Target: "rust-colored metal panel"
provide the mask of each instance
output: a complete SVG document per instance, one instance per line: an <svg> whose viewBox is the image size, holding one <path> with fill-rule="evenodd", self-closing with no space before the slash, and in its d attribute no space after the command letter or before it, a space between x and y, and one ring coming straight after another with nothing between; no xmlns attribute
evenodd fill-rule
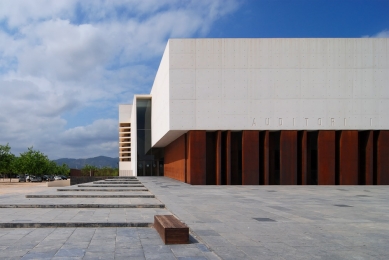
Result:
<svg viewBox="0 0 389 260"><path fill-rule="evenodd" d="M222 178L221 173L222 175L221 168L221 131L217 131L216 136L216 183L217 185L221 185L222 183Z"/></svg>
<svg viewBox="0 0 389 260"><path fill-rule="evenodd" d="M367 131L365 134L365 141L364 145L365 151L364 157L365 155L364 176L365 185L373 185L374 167L374 160L373 153L374 155L373 136L373 131Z"/></svg>
<svg viewBox="0 0 389 260"><path fill-rule="evenodd" d="M377 143L377 185L389 185L389 131L387 130L381 130L379 133Z"/></svg>
<svg viewBox="0 0 389 260"><path fill-rule="evenodd" d="M339 156L339 185L358 185L358 131L352 130L342 130L340 135Z"/></svg>
<svg viewBox="0 0 389 260"><path fill-rule="evenodd" d="M318 134L317 146L318 152L318 177L317 175L319 185L335 185L335 131L331 130L320 130Z"/></svg>
<svg viewBox="0 0 389 260"><path fill-rule="evenodd" d="M227 185L231 185L231 131L227 131L226 138L226 151L225 149L226 155L226 167L225 165L226 173L226 183Z"/></svg>
<svg viewBox="0 0 389 260"><path fill-rule="evenodd" d="M187 183L194 185L206 185L206 131L202 130L194 130L187 133L187 176Z"/></svg>
<svg viewBox="0 0 389 260"><path fill-rule="evenodd" d="M186 165L185 178L185 182L190 184L189 167L190 169L190 155L189 146L190 148L189 143L189 132L187 132L186 135Z"/></svg>
<svg viewBox="0 0 389 260"><path fill-rule="evenodd" d="M186 147L185 138L185 134L175 140L165 147L164 152L164 176L172 178L181 181L185 182L185 152Z"/></svg>
<svg viewBox="0 0 389 260"><path fill-rule="evenodd" d="M244 130L242 134L242 185L259 185L259 131Z"/></svg>
<svg viewBox="0 0 389 260"><path fill-rule="evenodd" d="M297 185L297 130L282 130L280 137L280 185Z"/></svg>
<svg viewBox="0 0 389 260"><path fill-rule="evenodd" d="M264 180L263 184L265 185L269 185L269 171L270 173L269 162L270 159L269 154L269 131L265 131L264 138L264 148L263 146L264 152L264 158L263 162L264 166L263 178Z"/></svg>
<svg viewBox="0 0 389 260"><path fill-rule="evenodd" d="M302 174L301 181L302 181L301 184L303 185L307 185L308 183L307 177L308 175L308 162L307 160L308 150L307 131L305 130L303 131L302 131L301 150L301 176Z"/></svg>

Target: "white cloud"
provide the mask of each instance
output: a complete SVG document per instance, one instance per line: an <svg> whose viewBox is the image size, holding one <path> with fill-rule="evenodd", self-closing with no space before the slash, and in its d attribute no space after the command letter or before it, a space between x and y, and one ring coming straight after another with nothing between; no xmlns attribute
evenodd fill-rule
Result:
<svg viewBox="0 0 389 260"><path fill-rule="evenodd" d="M90 125L76 127L65 131L60 135L61 139L65 142L65 145L76 146L81 146L88 145L95 142L100 140L104 142L112 140L112 138L118 137L117 133L118 127L117 121L112 119L99 119L94 122Z"/></svg>
<svg viewBox="0 0 389 260"><path fill-rule="evenodd" d="M374 37L379 38L389 38L389 30L387 29L385 30L384 30L380 32L375 35L374 36Z"/></svg>
<svg viewBox="0 0 389 260"><path fill-rule="evenodd" d="M368 37L375 38L389 38L389 30L387 29L384 30L376 34L371 36L367 35L362 36L362 38L370 38Z"/></svg>
<svg viewBox="0 0 389 260"><path fill-rule="evenodd" d="M126 103L131 102L133 93L148 93L156 72L155 61L160 59L169 37L182 37L205 36L217 19L236 10L238 5L236 0L194 0L190 1L170 0L116 0L112 1L98 0L40 0L28 1L14 0L10 1L4 0L0 2L0 143L10 143L15 154L32 145L52 157L83 157L103 155L117 156L117 121L111 112L117 110L118 102ZM85 122L78 125L64 119L66 114L75 116L94 109L89 118L98 118L94 122L86 117ZM107 111L111 111L108 117L103 114ZM67 124L75 127L66 130Z"/></svg>

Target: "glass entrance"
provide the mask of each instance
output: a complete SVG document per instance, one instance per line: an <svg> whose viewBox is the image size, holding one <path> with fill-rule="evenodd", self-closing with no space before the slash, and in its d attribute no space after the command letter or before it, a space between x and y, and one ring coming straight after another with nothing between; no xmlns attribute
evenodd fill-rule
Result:
<svg viewBox="0 0 389 260"><path fill-rule="evenodd" d="M163 176L163 159L164 154L163 152L163 148L153 148L151 145L151 104L151 98L137 98L136 102L137 134L136 140L137 144L137 176Z"/></svg>

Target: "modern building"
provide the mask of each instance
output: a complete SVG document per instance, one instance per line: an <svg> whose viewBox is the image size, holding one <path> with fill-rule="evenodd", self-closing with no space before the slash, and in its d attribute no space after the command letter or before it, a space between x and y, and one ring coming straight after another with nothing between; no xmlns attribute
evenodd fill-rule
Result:
<svg viewBox="0 0 389 260"><path fill-rule="evenodd" d="M334 39L172 39L168 41L150 95L134 95L131 111L120 106L120 174L124 175L126 170L131 170L133 175L162 175L192 184L241 184L245 185L276 184L285 185L308 184L330 185L341 184L389 184L389 39L382 38ZM128 136L126 129L130 129L130 142L124 142Z"/></svg>

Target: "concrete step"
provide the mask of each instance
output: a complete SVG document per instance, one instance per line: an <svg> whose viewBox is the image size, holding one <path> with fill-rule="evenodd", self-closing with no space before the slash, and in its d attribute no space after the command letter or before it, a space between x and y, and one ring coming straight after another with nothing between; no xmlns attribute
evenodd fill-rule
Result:
<svg viewBox="0 0 389 260"><path fill-rule="evenodd" d="M136 176L118 176L116 177L111 178L108 180L126 179L135 179L138 177Z"/></svg>
<svg viewBox="0 0 389 260"><path fill-rule="evenodd" d="M79 184L78 187L144 187L144 185L140 184Z"/></svg>
<svg viewBox="0 0 389 260"><path fill-rule="evenodd" d="M137 181L130 182L126 181L119 181L115 182L109 181L96 181L92 183L95 184L141 184L141 182Z"/></svg>
<svg viewBox="0 0 389 260"><path fill-rule="evenodd" d="M165 208L165 204L0 204L0 208Z"/></svg>
<svg viewBox="0 0 389 260"><path fill-rule="evenodd" d="M148 189L144 188L146 189L141 188L135 189L137 188L132 189L118 188L98 188L73 188L71 189L57 189L57 191L96 191L101 192L99 191L106 192L112 192L137 191L148 191Z"/></svg>
<svg viewBox="0 0 389 260"><path fill-rule="evenodd" d="M12 223L0 223L0 228L71 228L84 227L88 228L103 227L152 227L153 223L151 222L111 222L113 223L105 222L93 222L89 223L79 222L57 222L59 223L51 222L46 223L28 222L14 222Z"/></svg>
<svg viewBox="0 0 389 260"><path fill-rule="evenodd" d="M137 178L126 179L122 178L124 179L106 179L96 180L99 181L139 181L139 179Z"/></svg>
<svg viewBox="0 0 389 260"><path fill-rule="evenodd" d="M135 178L133 179L106 179L94 180L97 181L108 181L112 182L119 181L139 181L139 179Z"/></svg>
<svg viewBox="0 0 389 260"><path fill-rule="evenodd" d="M120 195L108 194L110 195L104 194L91 194L71 195L54 195L49 194L45 195L27 195L24 197L29 198L155 198L155 195L149 194L142 194L124 195Z"/></svg>

